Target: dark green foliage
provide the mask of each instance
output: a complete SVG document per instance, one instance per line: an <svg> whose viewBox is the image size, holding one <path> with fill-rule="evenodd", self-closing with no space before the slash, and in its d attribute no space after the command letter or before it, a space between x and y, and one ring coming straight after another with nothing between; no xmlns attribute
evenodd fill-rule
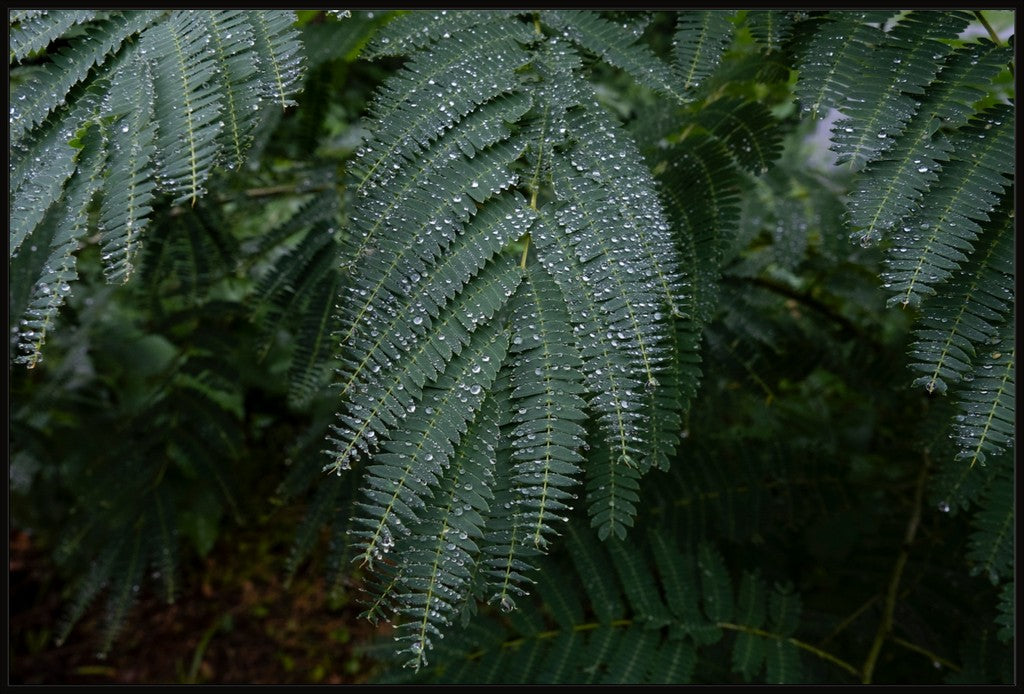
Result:
<svg viewBox="0 0 1024 694"><path fill-rule="evenodd" d="M651 466L667 467L682 403L660 381L691 390L695 374L680 367L666 331L677 317L682 274L653 180L622 128L594 99L593 88L580 77L581 62L567 42L544 39L543 26L572 28L568 37L633 75L643 62L659 60L632 36L605 46L601 36L620 36L616 26L594 14L551 13L535 25L510 13L456 13L443 33L444 15L432 15L420 30L402 16L376 38L374 53L409 54L408 62L383 86L371 108L370 137L359 153L352 184L356 192L345 267L349 298L342 303L342 411L331 438L336 470L367 458L366 499L355 517L361 560L384 566L401 557L381 578L381 601L422 624L401 643L418 666L438 632L475 588L478 562L484 578L483 597L508 607L523 584L529 557L546 548L570 507L571 489L585 480L590 515L601 536L624 536L636 512L638 479ZM509 396L501 400L502 437L493 445L511 469L479 482L499 506L479 518L483 545L452 549L444 542L435 561L412 565L393 551L402 531L425 521L432 496L449 488L459 442L499 368ZM434 585L446 587L444 610L429 608ZM477 346L503 342L509 349L476 353ZM585 442L592 447L591 465L581 466ZM436 573L453 562L466 574ZM589 415L595 419L589 438L581 422ZM403 583L410 574L426 581Z"/></svg>
<svg viewBox="0 0 1024 694"><path fill-rule="evenodd" d="M914 100L926 94L928 85L938 73L943 58L951 52L950 45L939 40L955 38L967 25L969 19L965 12L917 11L900 18L890 31L872 36L870 49L850 56L860 71L856 80L847 87L844 101L835 105L845 116L832 127L834 151L838 154L838 161L856 170L890 149L896 137L901 134L918 107Z"/></svg>
<svg viewBox="0 0 1024 694"><path fill-rule="evenodd" d="M16 361L44 368L14 371L11 478L19 522L37 526L70 584L61 641L106 597L100 648L107 651L151 576L168 602L179 596L189 561L217 550L219 534L250 518L305 504L284 569L289 582L311 559L326 567L332 601L362 592L364 616L382 625L383 681L539 683L696 683L1007 682L1013 646L1015 367L1012 46L958 36L976 16L962 11L300 11L104 11L11 12L11 343ZM833 108L835 168L814 165L807 139Z"/></svg>
<svg viewBox="0 0 1024 694"><path fill-rule="evenodd" d="M698 89L702 83L715 69L721 61L731 39L735 28L729 12L719 10L684 11L678 14L676 31L673 39L674 67L678 78L684 89Z"/></svg>
<svg viewBox="0 0 1024 694"><path fill-rule="evenodd" d="M51 252L47 263L35 267L36 298L11 308L18 361L34 367L56 312L74 281L77 238L96 225L102 233L107 278L124 282L132 273L137 248L157 191L173 194L174 202L197 201L214 166L223 159L231 168L241 164L264 101L272 97L284 105L300 76L291 12L122 11L104 12L57 11L16 21L13 61L60 38L65 33L72 33L65 46L47 55L41 67L12 65L11 150L11 262L26 276L38 253ZM89 132L98 133L103 172L92 169L83 149ZM89 205L99 192L101 208L98 220L88 219ZM46 228L58 219L63 232L56 236Z"/></svg>
<svg viewBox="0 0 1024 694"><path fill-rule="evenodd" d="M769 681L793 681L792 673L800 670L802 656L787 639L800 616L799 598L780 587L769 588L757 574L743 573L736 585L713 546L703 544L695 555L674 546L660 532L628 545L615 539L602 546L589 531L570 524L567 535L568 558L544 560L545 587L541 592L549 620L500 620L494 617L474 620L473 627L438 644L436 651L443 664L425 669L416 681L440 683L477 683L518 681L524 683L683 683L692 681L695 662L704 649L711 649L724 640L732 644L734 670L756 676L766 668ZM700 607L687 601L698 590L706 599ZM584 601L572 588L573 583L582 586ZM502 661L502 668L494 668L494 660Z"/></svg>

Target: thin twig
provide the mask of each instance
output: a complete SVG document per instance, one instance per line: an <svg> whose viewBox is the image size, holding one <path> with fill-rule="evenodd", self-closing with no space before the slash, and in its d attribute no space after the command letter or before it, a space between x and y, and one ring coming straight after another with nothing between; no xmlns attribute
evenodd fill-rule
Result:
<svg viewBox="0 0 1024 694"><path fill-rule="evenodd" d="M1002 41L991 25L984 16L982 11L974 10L974 15L986 30L990 38L998 47L1003 45ZM1012 63L1008 66L1010 71L1011 76L1014 76L1014 67Z"/></svg>
<svg viewBox="0 0 1024 694"><path fill-rule="evenodd" d="M907 649L918 653L930 659L933 663L937 663L947 668L956 672L960 672L961 668L950 661L918 645L898 637L891 637L893 642Z"/></svg>
<svg viewBox="0 0 1024 694"><path fill-rule="evenodd" d="M844 630L858 618L862 614L880 599L881 595L874 595L836 626L831 633L819 642L820 647L826 644Z"/></svg>
<svg viewBox="0 0 1024 694"><path fill-rule="evenodd" d="M826 661L833 663L848 672L855 677L859 675L857 668L849 663L837 657L810 644L791 637L787 637L760 629L731 623L717 622L718 627L788 642L797 647L807 651Z"/></svg>
<svg viewBox="0 0 1024 694"><path fill-rule="evenodd" d="M987 20L981 11L974 11L974 15L986 30L991 40L998 46L1002 45L1001 39Z"/></svg>
<svg viewBox="0 0 1024 694"><path fill-rule="evenodd" d="M903 542L892 573L886 596L882 619L862 670L862 683L867 684L871 683L879 654L884 643L891 635L900 582L909 557L909 551L917 532L921 519L925 484L928 478L928 471L930 467L930 458L926 450L916 486L913 510L906 529Z"/></svg>

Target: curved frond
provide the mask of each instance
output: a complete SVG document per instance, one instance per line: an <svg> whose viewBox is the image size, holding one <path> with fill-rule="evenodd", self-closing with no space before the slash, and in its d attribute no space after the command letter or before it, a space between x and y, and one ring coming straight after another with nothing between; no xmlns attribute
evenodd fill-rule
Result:
<svg viewBox="0 0 1024 694"><path fill-rule="evenodd" d="M894 294L888 301L889 305L917 305L924 296L935 294L934 286L945 281L958 269L972 251L978 234L1004 191L1011 183L1013 168L1012 143L1012 108L1006 105L998 105L980 114L951 138L951 160L943 166L941 174L922 199L918 211L906 220L905 226L893 234L894 245L887 254L886 269L882 275L886 289Z"/></svg>
<svg viewBox="0 0 1024 694"><path fill-rule="evenodd" d="M794 19L792 12L773 10L749 10L746 17L746 25L754 39L767 47L769 51L776 52L780 51L784 43L793 32Z"/></svg>
<svg viewBox="0 0 1024 694"><path fill-rule="evenodd" d="M63 103L66 96L73 86L86 79L93 67L101 64L127 40L157 20L162 15L161 11L126 11L99 22L93 30L74 40L65 48L50 56L50 64L46 70L40 72L12 89L9 125L11 142L17 142L30 130L45 120L47 116Z"/></svg>
<svg viewBox="0 0 1024 694"><path fill-rule="evenodd" d="M430 649L434 637L443 637L442 627L450 625L457 613L457 605L468 589L472 576L473 559L478 552L477 542L482 535L483 517L487 512L490 495L489 482L494 473L494 443L499 439L493 399L487 399L470 424L451 462L452 473L444 478L423 513L420 521L410 529L409 536L399 541L399 573L394 591L399 613L410 618L399 626L396 639L413 658L408 664L416 669L426 663L426 652Z"/></svg>
<svg viewBox="0 0 1024 694"><path fill-rule="evenodd" d="M98 12L82 10L49 13L43 10L32 16L22 15L15 17L12 12L9 36L10 51L9 56L11 61L20 61L33 53L44 49L61 36L72 26L93 20Z"/></svg>
<svg viewBox="0 0 1024 694"><path fill-rule="evenodd" d="M403 306L397 318L405 322L412 321L409 309L415 309L422 322L404 327L398 339L428 318L469 278L462 274L458 284L452 286L453 272L462 273L467 266L461 256L476 257L476 265L525 232L532 217L518 194L501 197L483 208L490 212L480 215L476 207L514 184L517 179L508 166L522 153L523 143L515 141L494 144L471 158L450 150L445 162L416 185L410 181L408 197L390 200L386 209L369 218L362 216L355 220L358 229L361 220L374 219L362 242L375 233L376 243L365 247L353 290L358 301L346 304L342 315L346 328L341 342L352 345L357 354L365 349L365 357L373 357L375 339L367 345L371 323ZM422 307L413 306L414 288L422 289L428 298ZM343 393L362 368L357 365L343 387ZM478 255L486 248L490 251L486 256Z"/></svg>
<svg viewBox="0 0 1024 694"><path fill-rule="evenodd" d="M55 321L60 307L71 290L70 283L77 279L76 258L79 242L86 232L88 223L87 211L89 203L101 186L102 169L106 160L100 128L93 124L81 137L76 171L64 190L65 206L54 205L47 212L37 230L38 245L29 249L26 260L30 262L42 260L41 267L32 267L38 274L25 306L12 307L12 314L23 316L19 322L14 337L17 341L15 362L25 364L31 369L39 360L43 344Z"/></svg>
<svg viewBox="0 0 1024 694"><path fill-rule="evenodd" d="M435 45L432 50L419 52L394 76L388 80L369 109L372 120L368 125L373 134L357 154L356 171L359 189L388 185L407 161L417 160L432 142L480 105L502 94L516 90L520 83L516 71L530 58L519 45L532 37L520 21L494 19L488 23L451 34L450 38ZM426 106L438 102L437 109Z"/></svg>
<svg viewBox="0 0 1024 694"><path fill-rule="evenodd" d="M984 575L994 586L1004 579L1012 579L1014 575L1014 538L1015 522L1013 465L1008 457L1000 460L999 470L980 499L979 507L971 519L972 531L966 558L971 564L971 575Z"/></svg>
<svg viewBox="0 0 1024 694"><path fill-rule="evenodd" d="M858 81L861 75L861 65L868 61L874 46L882 40L884 36L881 30L865 22L864 12L831 12L810 39L797 64L798 76L794 89L802 112L817 118L824 118L831 108L840 108L844 106L847 88Z"/></svg>
<svg viewBox="0 0 1024 694"><path fill-rule="evenodd" d="M508 333L498 321L491 321L472 335L470 342L432 386L424 391L421 410L405 420L402 430L394 433L374 458L374 464L370 466L363 490L366 501L358 505L363 511L355 520L364 529L353 531L363 562L380 559L394 547L396 538L404 534L406 528L424 519L427 511L428 489L437 485L443 470L450 467L458 444L480 406L504 359L508 346Z"/></svg>
<svg viewBox="0 0 1024 694"><path fill-rule="evenodd" d="M890 150L871 163L857 179L856 186L850 195L849 222L854 228L854 235L868 243L876 241L903 221L917 206L923 194L937 179L940 168L949 158L953 145L946 136L936 131L961 127L974 112L970 105L985 95L976 85L988 83L1011 59L1009 47L998 47L987 41L967 45L951 55L936 79L921 99L921 104L905 130Z"/></svg>
<svg viewBox="0 0 1024 694"><path fill-rule="evenodd" d="M957 392L961 412L955 425L955 438L960 450L956 459L967 461L972 468L977 462L984 465L987 455L993 455L1013 446L1015 431L1014 403L1015 393L1015 345L1013 323L1004 323L997 338L976 360L973 366L973 378Z"/></svg>
<svg viewBox="0 0 1024 694"><path fill-rule="evenodd" d="M927 92L926 87L933 81L941 66L941 62L953 49L940 39L953 39L967 26L969 18L962 12L916 11L902 18L892 30L884 34L884 40L872 49L859 65L862 75L849 87L845 102L835 105L846 117L837 121L832 128L832 148L837 154L837 163L848 163L855 171L888 149L917 110L916 100Z"/></svg>
<svg viewBox="0 0 1024 694"><path fill-rule="evenodd" d="M738 163L754 173L764 173L781 153L782 145L779 124L766 107L758 102L739 99L723 98L710 103L700 110L695 120L726 145Z"/></svg>
<svg viewBox="0 0 1024 694"><path fill-rule="evenodd" d="M514 426L510 433L512 482L516 495L518 512L530 532L526 541L544 549L561 516L556 515L569 509L566 500L573 497L569 490L579 483L579 478L584 429L579 423L585 419L581 362L571 331L564 301L558 288L540 265L531 262L516 296L511 318L513 328L510 352L511 403L516 412L512 419Z"/></svg>
<svg viewBox="0 0 1024 694"><path fill-rule="evenodd" d="M684 90L693 90L699 88L720 62L733 37L735 30L733 19L734 12L719 10L702 10L700 11L685 11L678 14L673 43L674 66L676 74Z"/></svg>
<svg viewBox="0 0 1024 694"><path fill-rule="evenodd" d="M416 408L425 383L444 371L447 363L473 339L473 331L490 320L505 303L521 280L521 271L504 258L497 258L489 263L468 289L460 293L429 326L429 330L422 333L417 330L415 347L405 354L382 351L371 353L386 363L388 368L379 365L375 373L372 367L358 388L352 388L346 400L346 414L340 416L341 426L334 426L333 449L334 463L328 467L333 470L345 469L360 451L365 452ZM413 326L417 327L413 316Z"/></svg>
<svg viewBox="0 0 1024 694"><path fill-rule="evenodd" d="M153 87L148 63L136 55L112 76L109 96L110 110L117 118L110 136L109 150L124 154L113 158L108 174L104 180L99 225L102 231L102 257L108 281L127 281L132 274L138 249L138 238L147 223L155 188L152 171L152 159L156 149L155 141L156 125L153 121Z"/></svg>
<svg viewBox="0 0 1024 694"><path fill-rule="evenodd" d="M141 39L142 50L155 57L154 74L155 115L159 122L157 145L160 155L156 160L158 180L162 189L175 195L174 202L194 201L205 192L202 186L211 171L218 152L215 140L223 127L219 118L222 110L220 93L215 80L217 65L215 57L206 50L211 18L207 12L175 11L168 21L156 25L148 30Z"/></svg>
<svg viewBox="0 0 1024 694"><path fill-rule="evenodd" d="M948 385L960 383L970 371L975 354L990 348L990 341L997 335L998 325L1012 316L1011 311L1014 281L1013 253L1014 249L1014 218L1005 204L995 223L981 238L981 244L972 255L969 263L953 282L953 288L941 296L931 298L923 304L919 326L914 331L916 339L911 348L910 368L925 374L915 380L913 386L923 386L929 392L946 392Z"/></svg>
<svg viewBox="0 0 1024 694"><path fill-rule="evenodd" d="M436 41L446 38L453 33L491 21L496 13L492 11L462 10L441 10L431 13L420 11L407 11L391 20L380 30L362 53L362 57L372 60L382 56L408 56Z"/></svg>
<svg viewBox="0 0 1024 694"><path fill-rule="evenodd" d="M295 103L290 98L297 89L304 74L301 47L298 34L293 25L296 16L293 11L276 10L260 12L244 12L252 26L255 39L254 50L261 64L260 79L260 96L266 101L279 104L283 109ZM238 77L237 71L232 77Z"/></svg>
<svg viewBox="0 0 1024 694"><path fill-rule="evenodd" d="M541 13L543 19L581 47L597 55L608 63L625 71L638 83L681 101L686 99L677 88L669 67L645 44L637 42L637 37L620 31L618 26L593 12L576 10L546 10Z"/></svg>
<svg viewBox="0 0 1024 694"><path fill-rule="evenodd" d="M732 670L749 679L790 682L802 680L805 665L790 637L800 616L800 597L783 585L769 588L758 574L744 573L739 583L739 598L734 601L731 575L723 565L699 581L693 555L674 544L665 533L653 533L642 542L595 542L594 535L571 523L566 536L567 557L543 562L547 580L539 586L535 609L517 620L518 610L504 618L480 614L468 626L437 645L443 664L422 669L415 681L437 683L507 684L513 682L550 684L615 683L642 684L689 682L694 676L699 655L724 660L722 671L729 672L729 657L722 647L731 648L736 658ZM708 591L729 599L717 622L699 604ZM737 638L722 644L728 632L735 633ZM717 554L712 547L700 550L702 555Z"/></svg>
<svg viewBox="0 0 1024 694"><path fill-rule="evenodd" d="M221 118L225 124L219 134L219 143L225 152L225 166L230 169L239 167L244 163L246 154L251 144L256 121L261 109L260 81L263 76L249 49L255 43L255 33L250 23L260 14L243 11L221 11L210 13L208 29L217 64L216 76L222 97Z"/></svg>

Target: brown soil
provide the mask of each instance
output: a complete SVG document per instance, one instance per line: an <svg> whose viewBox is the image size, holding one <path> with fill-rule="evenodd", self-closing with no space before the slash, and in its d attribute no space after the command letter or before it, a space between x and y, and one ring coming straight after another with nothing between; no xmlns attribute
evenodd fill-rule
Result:
<svg viewBox="0 0 1024 694"><path fill-rule="evenodd" d="M97 657L105 601L98 599L62 646L55 646L53 634L66 606L52 566L28 533L14 529L10 535L10 597L9 682L17 684L190 683L360 683L374 677L374 662L360 652L381 630L360 618L356 586L349 582L331 598L319 560L303 568L288 589L283 586L282 560L290 549L286 542L271 545L258 527L223 535L209 557L181 570L182 591L170 606L154 594L153 586L146 586L107 658Z"/></svg>

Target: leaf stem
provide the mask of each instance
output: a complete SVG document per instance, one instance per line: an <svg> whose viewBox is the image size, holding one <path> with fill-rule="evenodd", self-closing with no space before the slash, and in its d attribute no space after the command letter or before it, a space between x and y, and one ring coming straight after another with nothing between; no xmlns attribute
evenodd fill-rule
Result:
<svg viewBox="0 0 1024 694"><path fill-rule="evenodd" d="M960 672L961 668L954 663L918 645L905 640L899 637L893 636L891 638L893 642L907 649L928 657L933 663L937 663L947 668L956 672Z"/></svg>
<svg viewBox="0 0 1024 694"><path fill-rule="evenodd" d="M998 46L1002 46L1003 42L980 10L975 10L973 13L978 20L986 30L991 40ZM1011 76L1014 76L1014 67L1012 63L1009 66Z"/></svg>
<svg viewBox="0 0 1024 694"><path fill-rule="evenodd" d="M923 463L917 479L912 513L907 525L902 545L894 567L887 591L882 619L862 669L862 684L871 684L880 650L887 639L891 638L891 634L900 582L909 557L909 551L917 532L921 519L925 484L928 478L930 458L926 449Z"/></svg>
<svg viewBox="0 0 1024 694"><path fill-rule="evenodd" d="M984 16L982 11L976 10L973 13L978 20L986 30L990 38L997 46L1001 46L1002 42L997 33L996 33L991 25Z"/></svg>
<svg viewBox="0 0 1024 694"><path fill-rule="evenodd" d="M525 240L524 247L521 256L520 265L521 270L526 268L527 257L530 246L530 235L528 232L525 236Z"/></svg>
<svg viewBox="0 0 1024 694"><path fill-rule="evenodd" d="M810 644L791 637L786 637L779 634L748 626L724 622L717 622L718 628L727 629L788 642L797 647L807 651L826 661L833 663L856 677L859 673L855 666L837 657Z"/></svg>

